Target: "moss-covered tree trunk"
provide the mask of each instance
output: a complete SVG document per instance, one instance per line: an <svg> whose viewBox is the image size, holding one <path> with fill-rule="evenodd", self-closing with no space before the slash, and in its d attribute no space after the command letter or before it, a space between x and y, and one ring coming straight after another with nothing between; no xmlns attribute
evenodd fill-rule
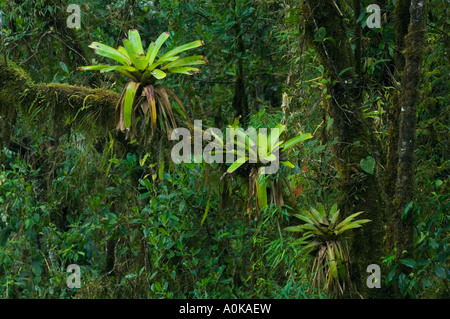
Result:
<svg viewBox="0 0 450 319"><path fill-rule="evenodd" d="M394 201L394 206L397 210L396 218L397 222L396 241L398 252L408 252L401 257L412 257L414 246L412 213L401 219L402 213L406 205L414 199L414 159L415 139L417 116L416 116L419 97L419 87L425 42L426 1L422 0L412 0L410 8L410 21L408 29L408 33L405 40L405 66L402 81L401 104L399 124L398 163L397 174L396 193Z"/></svg>
<svg viewBox="0 0 450 319"><path fill-rule="evenodd" d="M308 42L318 54L321 62L328 71L330 83L327 88L331 95L331 115L334 119L333 134L339 139L334 151L337 157L336 164L339 175L339 205L346 216L359 211L365 211L364 218L372 219L371 223L364 225L362 229L354 230L351 240L350 248L352 275L352 281L357 291L352 295L367 298L380 297L388 297L391 293L382 285L382 289L369 289L365 283L369 274L365 271L370 264L380 264L380 258L386 255L386 246L385 239L387 223L378 173L377 164L373 174L368 174L362 171L359 165L361 160L378 152L379 147L369 127L364 121L361 109L362 95L363 88L358 86L360 82L354 69L359 65L355 60L344 21L344 17L332 2L325 0L317 1L303 1L302 10ZM333 41L317 41L313 36L320 28L324 28L326 32L325 37L331 37ZM340 74L344 69L349 69L345 73ZM337 7L342 4L337 0Z"/></svg>
<svg viewBox="0 0 450 319"><path fill-rule="evenodd" d="M233 100L233 107L235 111L236 116L242 116L241 122L244 123L246 118L249 115L248 102L245 85L244 70L242 57L245 53L244 43L241 32L241 23L239 18L236 13L235 19L234 30L236 41L236 51L237 57L235 82ZM236 1L233 0L231 3L232 8L235 9L236 7Z"/></svg>

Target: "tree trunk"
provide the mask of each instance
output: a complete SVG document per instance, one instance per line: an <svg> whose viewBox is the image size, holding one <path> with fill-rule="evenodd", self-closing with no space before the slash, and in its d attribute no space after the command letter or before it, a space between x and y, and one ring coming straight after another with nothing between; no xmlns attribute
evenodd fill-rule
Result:
<svg viewBox="0 0 450 319"><path fill-rule="evenodd" d="M234 92L233 101L233 107L237 116L241 116L241 123L245 123L247 117L249 113L248 107L248 103L245 86L244 72L242 56L245 54L245 50L244 43L242 38L241 29L241 24L238 16L235 17L234 31L236 39L236 52L241 54L237 57L236 68L236 72ZM234 9L236 6L236 1L233 0L231 3Z"/></svg>
<svg viewBox="0 0 450 319"><path fill-rule="evenodd" d="M353 295L361 295L365 298L381 297L388 297L390 293L382 284L382 289L369 289L365 283L369 274L365 271L370 264L380 264L380 258L386 255L386 245L384 241L386 232L387 222L377 168L372 175L362 171L359 165L360 161L368 156L375 156L379 148L368 125L364 121L361 110L362 92L363 88L359 87L359 80L355 71L356 62L349 41L343 17L335 6L327 0L303 1L302 10L305 21L305 31L309 45L313 47L319 55L320 61L327 70L332 84L328 84L328 91L332 95L331 102L331 114L334 119L333 134L338 137L338 142L334 152L337 159L335 164L338 170L339 188L339 205L346 216L359 211L365 211L364 217L373 221L357 230L353 230L350 247L350 251L352 267L352 281L358 293ZM314 35L320 28L324 28L326 32L325 37L330 37L335 41L315 41ZM340 71L353 67L341 75ZM336 2L338 7L341 2Z"/></svg>
<svg viewBox="0 0 450 319"><path fill-rule="evenodd" d="M419 87L421 75L421 69L423 58L423 50L425 43L426 0L412 0L410 8L410 21L408 29L408 34L405 40L405 67L402 79L402 83L400 119L400 127L398 149L398 163L396 193L394 201L394 205L398 212L396 217L397 221L396 242L399 256L411 258L414 247L414 238L412 213L405 218L401 218L403 210L408 203L414 199L414 159L415 139L417 116L416 116L419 97ZM401 255L404 250L408 253Z"/></svg>

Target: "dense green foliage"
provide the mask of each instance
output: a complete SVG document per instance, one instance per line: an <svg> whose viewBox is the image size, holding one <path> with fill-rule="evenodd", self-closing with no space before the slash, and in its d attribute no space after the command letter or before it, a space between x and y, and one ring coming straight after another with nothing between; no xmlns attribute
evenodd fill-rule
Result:
<svg viewBox="0 0 450 319"><path fill-rule="evenodd" d="M64 123L56 123L41 104L17 111L11 135L11 144L0 152L0 298L333 298L341 295L359 297L350 290L337 293L327 289L328 284L314 285L316 255L306 248L299 233L285 231L300 223L295 215L312 206L334 211L345 203L362 200L355 189L349 189L344 200L339 192L339 180L344 173L337 168L343 160L334 152L339 142L333 130L335 122L330 107L335 93L328 88L335 84L313 48L307 44L300 1L245 0L111 1L0 1L3 18L0 60L6 59L25 70L35 82L58 83L107 89L120 94L127 84L126 77L106 73L77 71L79 66L110 63L89 50L89 43L98 42L117 48L132 29L138 29L145 48L163 32L170 32L166 44L169 49L201 38L206 44L188 52L208 59L199 73L189 76L175 74L160 80L165 86L172 89L182 101L191 119L201 119L204 126L224 129L230 125L260 128L273 128L285 124L284 141L312 134L285 152L292 165L280 165L280 171L261 183L248 165L193 163L174 164L170 158L171 143L161 130L148 141L125 139L121 131L96 129L95 117L85 119L90 129L72 124L72 119L62 116ZM450 294L450 271L449 124L450 64L448 3L444 0L431 0L428 6L425 52L417 113L414 198L402 212L402 218L412 217L414 225L414 253L404 258L395 248L378 261L383 266L382 285L399 292L399 296L414 298L448 298ZM395 56L393 13L396 1L385 1L387 10L380 29L363 29L361 60L361 108L367 128L381 147L350 166L351 179L362 183L372 177L379 178L386 165L389 113L401 82L392 73ZM353 11L350 4L339 1L350 40L354 38L354 22L364 22L368 14ZM79 4L82 12L81 29L66 28L68 3ZM69 289L66 284L68 264L81 265L81 289ZM332 257L322 264L334 277L351 282L347 267L341 274ZM339 249L350 250L353 228L339 234ZM325 28L318 28L313 36L315 43L334 42ZM262 184L266 198L262 206L259 194ZM341 221L352 214L341 210ZM0 98L0 110L8 108ZM11 92L19 97L27 92Z"/></svg>

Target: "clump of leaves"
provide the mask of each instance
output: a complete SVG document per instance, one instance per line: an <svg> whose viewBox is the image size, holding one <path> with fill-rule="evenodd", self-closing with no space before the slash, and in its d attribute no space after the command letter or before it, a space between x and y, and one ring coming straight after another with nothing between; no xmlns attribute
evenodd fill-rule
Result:
<svg viewBox="0 0 450 319"><path fill-rule="evenodd" d="M170 137L172 130L177 127L169 96L173 98L180 108L179 112L193 125L181 101L171 89L159 85L155 86L155 82L164 78L169 74L185 74L190 75L200 72L198 68L191 66L204 64L208 61L204 55L197 55L180 58L179 53L205 45L202 40L198 40L174 48L163 54L159 51L170 35L167 31L162 33L155 42L151 42L145 54L138 30L129 30L127 39L123 39L123 45L116 49L101 43L93 42L89 47L94 49L96 54L115 60L121 64L115 65L104 64L79 67L80 71L99 70L103 73L113 71L119 72L130 79L123 91L116 107L116 128L121 131L133 136L135 135L136 110L139 105L145 120L151 119L152 137L155 132L158 119L161 127Z"/></svg>
<svg viewBox="0 0 450 319"><path fill-rule="evenodd" d="M349 256L342 242L343 233L350 229L362 227L362 225L371 221L367 219L353 220L358 216L364 212L358 212L353 214L339 222L340 209L337 209L337 204L333 204L328 213L323 205L318 205L317 208L312 207L308 210L302 210L300 214L294 214L294 216L304 221L304 224L287 227L287 231L299 232L303 235L296 243L302 245L305 251L314 256L313 266L312 269L314 274L313 281L313 286L320 288L325 287L328 293L343 294L346 287L346 283L351 284L348 276L350 263Z"/></svg>
<svg viewBox="0 0 450 319"><path fill-rule="evenodd" d="M230 130L227 130L226 143L224 142L225 137L217 135L212 129L211 134L214 139L207 148L211 151L211 155L219 153L229 154L233 154L234 162L227 168L227 173L231 174L238 170L245 164L247 170L243 170L249 178L249 191L247 211L252 212L254 207L252 199L256 198L256 210L258 211L268 206L267 187L271 190L271 203L283 206L284 202L282 197L280 180L267 176L271 176L278 171L280 161L284 165L290 168L296 168L286 157L285 153L292 147L301 142L309 139L313 137L311 133L301 134L287 141L280 140L280 137L286 128L286 125L280 123L267 134L267 130L259 129L259 133L255 128L250 127L245 131L240 127L237 119L233 124L229 126Z"/></svg>

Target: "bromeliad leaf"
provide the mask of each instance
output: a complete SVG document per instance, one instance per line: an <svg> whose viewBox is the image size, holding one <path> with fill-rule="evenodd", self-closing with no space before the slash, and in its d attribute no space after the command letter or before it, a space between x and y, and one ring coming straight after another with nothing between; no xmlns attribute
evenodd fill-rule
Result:
<svg viewBox="0 0 450 319"><path fill-rule="evenodd" d="M176 55L184 51L199 47L205 44L204 43L202 40L197 40L175 48L171 50L165 54L161 57L162 59Z"/></svg>
<svg viewBox="0 0 450 319"><path fill-rule="evenodd" d="M140 55L144 54L143 46L142 45L141 38L138 31L135 29L131 30L129 30L128 34L128 38L130 42L134 49L134 52Z"/></svg>
<svg viewBox="0 0 450 319"><path fill-rule="evenodd" d="M137 54L136 50L129 39L125 39L124 38L123 43L128 55L132 62L138 70L143 71L147 66L146 59L144 54Z"/></svg>
<svg viewBox="0 0 450 319"><path fill-rule="evenodd" d="M151 44L148 51L147 50L147 55L146 59L147 65L152 65L160 49L163 44L168 38L171 35L167 32L165 32L161 34L153 45Z"/></svg>
<svg viewBox="0 0 450 319"><path fill-rule="evenodd" d="M227 170L228 173L232 173L246 162L250 158L246 157L241 157L243 158L238 158L235 162L231 164L229 168Z"/></svg>
<svg viewBox="0 0 450 319"><path fill-rule="evenodd" d="M126 90L124 100L124 122L125 128L130 128L132 115L131 114L133 110L134 97L135 97L137 89L139 88L140 84L141 83L137 82L129 81L125 89Z"/></svg>
<svg viewBox="0 0 450 319"><path fill-rule="evenodd" d="M272 130L271 131L268 138L269 142L270 150L271 152L275 150L277 145L279 144L279 138L284 131L286 127L286 125L280 123Z"/></svg>
<svg viewBox="0 0 450 319"><path fill-rule="evenodd" d="M167 64L161 68L162 70L170 68L186 66L191 65L199 65L204 64L207 62L205 57L201 55L197 55L195 56L191 56L179 59L176 60Z"/></svg>
<svg viewBox="0 0 450 319"><path fill-rule="evenodd" d="M126 56L117 50L107 45L101 43L95 42L94 42L88 46L96 51L93 52L105 57L110 58L124 65L131 65L132 62L128 56Z"/></svg>
<svg viewBox="0 0 450 319"><path fill-rule="evenodd" d="M306 133L298 136L287 141L283 144L283 151L284 151L297 144L313 137L311 133Z"/></svg>
<svg viewBox="0 0 450 319"><path fill-rule="evenodd" d="M165 77L166 77L167 74L165 72L158 69L154 69L151 73L156 79L161 79Z"/></svg>
<svg viewBox="0 0 450 319"><path fill-rule="evenodd" d="M114 70L118 71L125 70L131 72L136 72L137 70L137 69L131 66L127 66L116 65L112 66L109 66L105 68L101 69L101 73L104 73L109 72Z"/></svg>
<svg viewBox="0 0 450 319"><path fill-rule="evenodd" d="M78 70L82 71L95 70L102 70L106 68L110 67L110 65L92 65L90 66L86 66L78 67Z"/></svg>
<svg viewBox="0 0 450 319"><path fill-rule="evenodd" d="M174 68L170 68L168 69L169 73L179 73L188 75L192 75L199 72L200 70L199 68L189 67L176 67Z"/></svg>

